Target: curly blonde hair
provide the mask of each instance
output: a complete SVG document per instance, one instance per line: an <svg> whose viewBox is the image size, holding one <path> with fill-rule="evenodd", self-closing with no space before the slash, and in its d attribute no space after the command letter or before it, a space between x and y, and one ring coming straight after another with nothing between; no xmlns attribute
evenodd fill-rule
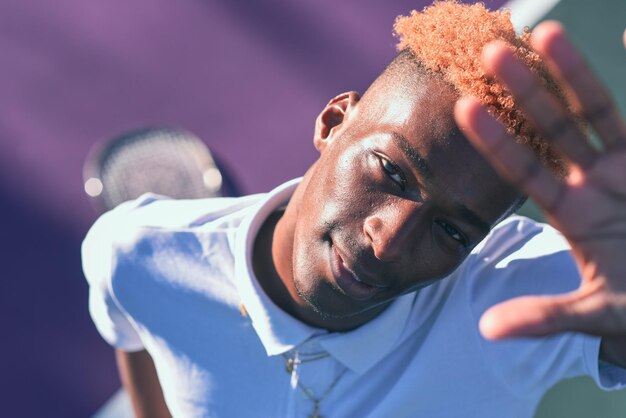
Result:
<svg viewBox="0 0 626 418"><path fill-rule="evenodd" d="M561 88L546 70L540 56L530 47L530 32L527 27L519 37L510 22L510 12L506 10L488 11L482 3L468 5L460 4L453 0L444 0L435 3L421 12L412 11L410 15L397 17L394 26L395 35L399 38L398 50L403 51L409 50L422 67L430 72L439 74L462 95L471 95L479 99L495 117L507 127L508 132L520 142L530 146L546 166L560 176L566 175L566 165L559 152L536 129L528 120L516 103L512 95L504 86L484 72L481 63L481 53L484 46L494 40L503 40L510 44L517 57L529 67L543 81L545 86L561 102L570 108Z"/></svg>

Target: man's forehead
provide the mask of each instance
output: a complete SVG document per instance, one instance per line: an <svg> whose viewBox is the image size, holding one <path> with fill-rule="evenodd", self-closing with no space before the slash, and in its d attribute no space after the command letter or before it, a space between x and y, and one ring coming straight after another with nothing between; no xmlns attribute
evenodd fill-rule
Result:
<svg viewBox="0 0 626 418"><path fill-rule="evenodd" d="M453 117L453 107L458 95L452 87L439 77L435 76L415 75L419 79L408 81L406 77L391 77L373 86L374 88L367 92L360 106L365 108L362 116L369 119L368 123L380 126L396 126L406 138L443 138L449 136L456 128Z"/></svg>

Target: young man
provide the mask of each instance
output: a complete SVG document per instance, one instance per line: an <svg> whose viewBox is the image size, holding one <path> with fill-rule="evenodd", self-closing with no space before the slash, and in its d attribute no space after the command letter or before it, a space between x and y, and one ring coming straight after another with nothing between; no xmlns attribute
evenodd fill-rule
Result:
<svg viewBox="0 0 626 418"><path fill-rule="evenodd" d="M139 416L195 416L458 417L530 417L544 392L559 379L588 373L604 388L618 388L626 382L623 340L626 330L624 267L613 247L624 241L624 185L608 173L623 174L626 134L612 106L587 114L605 142L601 151L590 148L573 123L552 123L570 116L562 100L547 96L505 45L489 45L486 70L503 78L513 94L518 94L518 106L509 92L480 69L480 49L492 39L505 39L516 47L515 55L549 81L526 41L515 37L506 14L445 2L396 23L403 50L361 98L353 91L333 98L317 118L314 142L321 155L304 176L265 194L233 199L174 201L147 196L121 206L99 219L83 243L85 274L91 285L90 310L102 337L117 348L121 374ZM580 290L561 297L521 298L487 312L480 325L489 338L553 334L549 337L492 342L481 337L477 325L482 314L493 305L518 296L575 291L581 280L565 239L552 228L510 214L525 198L513 185L501 179L467 141L464 132L485 151L494 151L496 167L538 199L576 247L574 254L584 280ZM563 34L554 26L544 28L537 42L556 63L557 72L563 68ZM457 100L463 94L477 95L518 140L532 146L534 153L506 140L506 132L472 99ZM569 170L561 156L525 118L520 105L575 164ZM592 198L598 213L581 215L573 202L589 205ZM590 105L583 89L576 102L583 111ZM573 329L603 335L602 339L579 333L557 333ZM563 97L555 83L547 81L550 92Z"/></svg>

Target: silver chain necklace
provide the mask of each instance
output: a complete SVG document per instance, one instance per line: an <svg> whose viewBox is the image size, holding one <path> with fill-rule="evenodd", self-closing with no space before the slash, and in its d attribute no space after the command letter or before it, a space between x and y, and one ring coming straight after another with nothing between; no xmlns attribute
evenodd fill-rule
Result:
<svg viewBox="0 0 626 418"><path fill-rule="evenodd" d="M314 405L313 414L307 418L325 418L319 414L319 405L324 398L331 392L338 383L340 379L344 376L348 369L344 368L342 372L335 377L321 397L316 398L313 391L301 383L297 371L299 365L303 363L311 362L323 359L330 356L330 354L326 352L302 353L295 351L295 355L292 359L285 353L281 354L285 360L285 370L292 378L296 380L298 386L309 400L313 401ZM240 302L239 306L241 315L244 317L248 317L247 311L244 305Z"/></svg>
<svg viewBox="0 0 626 418"><path fill-rule="evenodd" d="M323 418L319 412L319 405L324 398L333 390L338 383L340 379L344 376L348 369L346 368L336 376L321 396L315 398L313 390L306 386L300 381L297 368L300 364L320 360L329 356L329 354L324 352L314 353L300 353L296 351L293 359L284 352L282 355L286 362L285 367L285 371L293 378L297 381L297 384L307 398L313 402L314 409L312 414L307 418Z"/></svg>

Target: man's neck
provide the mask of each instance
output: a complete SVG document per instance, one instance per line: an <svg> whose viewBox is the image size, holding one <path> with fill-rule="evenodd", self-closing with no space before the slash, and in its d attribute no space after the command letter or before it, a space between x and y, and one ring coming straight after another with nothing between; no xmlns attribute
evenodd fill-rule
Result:
<svg viewBox="0 0 626 418"><path fill-rule="evenodd" d="M272 254L272 248L274 244L274 235L277 224L283 215L283 211L275 211L265 220L255 238L252 256L252 261L254 273L260 285L271 300L278 306L292 316L297 317L296 313L293 306L294 302L285 283L281 278L276 269Z"/></svg>

